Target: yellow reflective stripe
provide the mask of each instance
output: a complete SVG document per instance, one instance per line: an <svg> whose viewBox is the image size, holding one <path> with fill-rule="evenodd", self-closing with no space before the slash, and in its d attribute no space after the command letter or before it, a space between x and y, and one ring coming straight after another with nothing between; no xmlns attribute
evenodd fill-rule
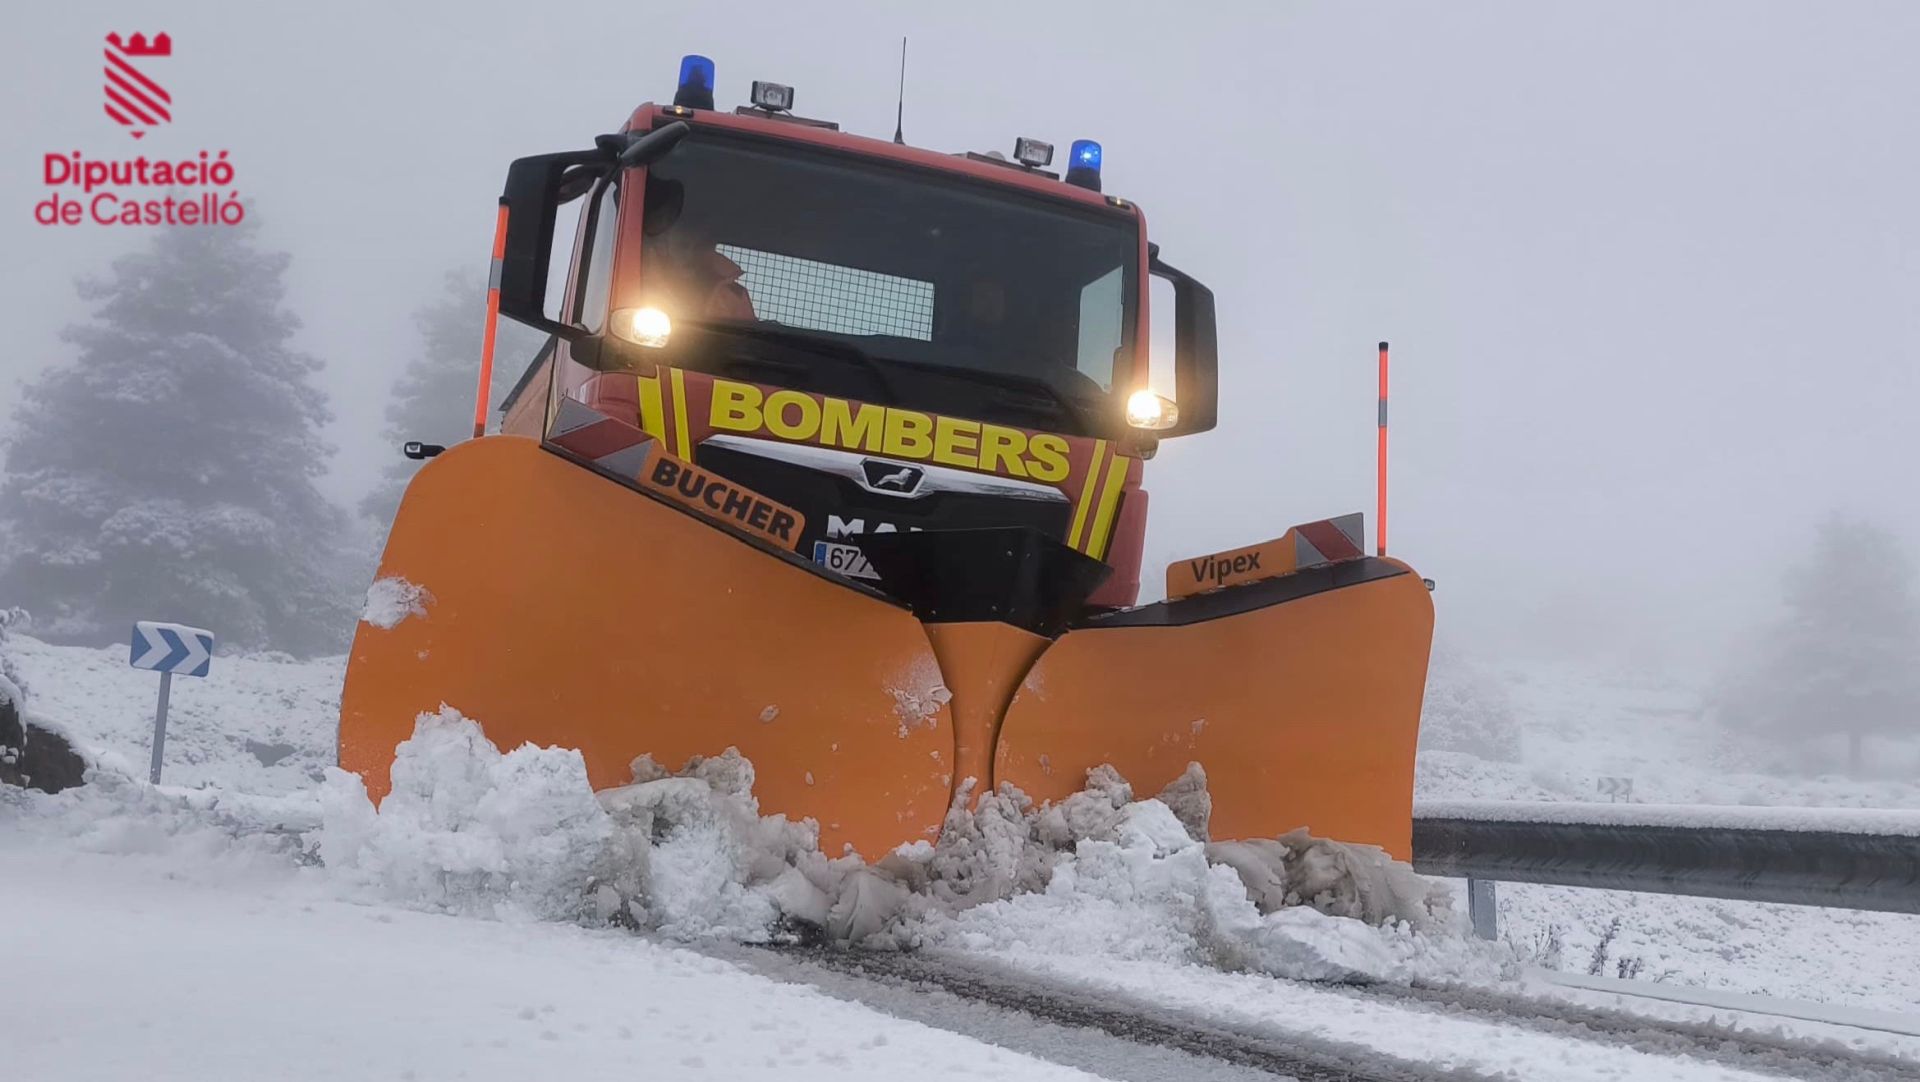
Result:
<svg viewBox="0 0 1920 1082"><path fill-rule="evenodd" d="M1120 493L1124 488L1131 460L1116 453L1113 458L1087 547L1084 552L1097 558L1103 557L1111 528L1113 524Z"/></svg>
<svg viewBox="0 0 1920 1082"><path fill-rule="evenodd" d="M1107 440L1096 440L1091 458L1084 479L1081 493L1077 504L1067 540L1069 547L1078 550L1089 507L1099 479L1099 473L1107 447Z"/></svg>
<svg viewBox="0 0 1920 1082"><path fill-rule="evenodd" d="M687 417L686 396L682 370L675 368L670 370L674 416L675 438L678 458L691 461L690 435Z"/></svg>
<svg viewBox="0 0 1920 1082"><path fill-rule="evenodd" d="M664 440L666 433L660 381L657 377L643 377L638 377L641 428L656 439Z"/></svg>

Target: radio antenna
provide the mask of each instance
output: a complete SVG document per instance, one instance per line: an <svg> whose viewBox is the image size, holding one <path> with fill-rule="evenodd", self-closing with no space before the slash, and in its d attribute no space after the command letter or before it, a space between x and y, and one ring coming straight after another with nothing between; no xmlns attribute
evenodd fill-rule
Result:
<svg viewBox="0 0 1920 1082"><path fill-rule="evenodd" d="M893 142L898 145L904 145L903 132L904 90L904 78L906 67L906 60L907 38L903 35L902 39L896 121L896 131L893 138Z"/></svg>

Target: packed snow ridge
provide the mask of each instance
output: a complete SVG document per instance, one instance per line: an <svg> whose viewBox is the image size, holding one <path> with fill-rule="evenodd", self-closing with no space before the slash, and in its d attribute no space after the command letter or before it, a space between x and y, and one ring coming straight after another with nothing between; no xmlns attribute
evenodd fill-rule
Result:
<svg viewBox="0 0 1920 1082"><path fill-rule="evenodd" d="M1111 767L1091 771L1084 791L1042 807L1008 785L975 798L969 785L957 796L938 842L904 845L874 862L822 854L815 822L758 814L752 764L733 750L668 771L645 755L634 761L632 783L594 794L578 751L526 745L502 754L473 722L445 708L420 718L413 737L398 747L389 795L375 808L357 775L331 769L324 787L316 851L332 872L386 899L417 907L506 918L562 919L621 924L678 939L723 938L753 943L798 936L881 949L951 946L975 950L1089 952L1204 964L1312 980L1369 981L1407 979L1441 955L1448 971L1502 964L1458 932L1449 893L1373 847L1348 845L1297 832L1275 839L1207 842L1210 799L1197 764L1156 797L1140 799Z"/></svg>

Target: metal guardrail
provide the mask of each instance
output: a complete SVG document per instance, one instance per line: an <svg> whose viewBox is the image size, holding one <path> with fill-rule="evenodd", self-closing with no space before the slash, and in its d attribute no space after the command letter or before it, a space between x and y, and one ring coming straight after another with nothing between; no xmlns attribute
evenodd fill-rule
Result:
<svg viewBox="0 0 1920 1082"><path fill-rule="evenodd" d="M1920 835L1719 825L1638 824L1626 822L1543 821L1416 814L1413 826L1413 868L1424 874L1469 880L1469 910L1477 935L1496 939L1493 883L1504 881L1920 914ZM1619 819L1620 805L1597 805L1598 817ZM1477 814L1495 809L1483 804Z"/></svg>

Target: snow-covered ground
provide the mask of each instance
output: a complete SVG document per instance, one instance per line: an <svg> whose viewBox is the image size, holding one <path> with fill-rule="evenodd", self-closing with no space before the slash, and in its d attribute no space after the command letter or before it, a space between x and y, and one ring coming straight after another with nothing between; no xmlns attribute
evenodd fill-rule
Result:
<svg viewBox="0 0 1920 1082"><path fill-rule="evenodd" d="M1793 755L1793 749L1751 744L1713 723L1705 694L1693 687L1636 672L1553 661L1485 669L1444 651L1437 656L1416 786L1417 800L1436 809L1457 800L1602 801L1601 778L1628 778L1635 803L1874 809L1901 833L1920 815L1920 773L1864 780L1833 776L1783 776L1759 771L1769 760ZM1920 916L1520 884L1498 885L1502 937L1542 967L1920 1015ZM1916 749L1889 741L1883 751L1892 763L1911 762ZM1773 826L1780 820L1764 814L1728 813ZM1484 754L1429 748L1435 744L1474 747Z"/></svg>
<svg viewBox="0 0 1920 1082"><path fill-rule="evenodd" d="M204 678L176 677L170 695L164 782L180 786L218 785L226 789L259 794L285 794L312 787L335 760L337 721L345 657L299 662L275 654L235 656L221 652ZM47 645L26 635L13 635L5 646L29 688L30 709L41 721L65 732L89 757L144 779L150 750L159 677L157 673L129 668L126 644L96 648Z"/></svg>
<svg viewBox="0 0 1920 1082"><path fill-rule="evenodd" d="M0 830L0 959L5 1075L22 1079L405 1079L670 1078L865 1079L932 1078L1085 1079L1087 1074L788 984L765 980L713 959L618 932L551 923L481 921L345 902L316 872L258 855L195 853L167 844L111 854L50 847L25 830Z"/></svg>
<svg viewBox="0 0 1920 1082"><path fill-rule="evenodd" d="M1633 802L1920 810L1920 734L1902 741L1876 736L1870 745L1878 776L1862 779L1800 771L1767 770L1829 749L1761 741L1714 724L1708 694L1686 683L1605 665L1585 666L1563 661L1481 666L1445 649L1437 653L1415 793L1419 798L1569 801L1605 801L1601 779L1627 779ZM1452 737L1433 740L1436 722ZM1488 731L1511 731L1511 742Z"/></svg>
<svg viewBox="0 0 1920 1082"><path fill-rule="evenodd" d="M164 790L130 784L0 805L0 958L21 958L24 981L0 981L0 1017L27 1019L29 1075L186 1077L228 1028L247 1032L203 1078L240 1072L247 1050L281 1049L305 1076L505 1077L653 1062L663 1075L876 1077L937 1063L1001 1077L1068 1077L1063 1068L748 976L713 960L623 933L549 922L579 868L565 840L593 834L560 760L481 754L438 766L469 782L467 818L426 831L373 821L352 812L354 795L338 776L320 785L332 756L341 662L218 657L210 679L175 681ZM1258 916L1217 868L1177 853L1178 823L1148 813L1116 840L1086 850L1050 890L925 919L914 927L924 943L1097 985L1092 972L1191 1009L1294 999L1313 1021L1300 1032L1347 1040L1351 1003L1304 1007L1312 992L1263 976L1222 974L1194 963L1306 977L1352 971L1399 979L1494 981L1522 958L1553 967L1908 1013L1920 999L1920 918L1512 885L1500 888L1508 950L1295 911ZM1558 666L1493 676L1458 664L1436 666L1437 703L1460 714L1510 713L1513 733L1467 735L1484 752L1424 750L1419 785L1423 799L1592 800L1597 777L1632 777L1635 800L1920 807L1920 785L1779 780L1751 771L1698 716L1690 694ZM155 676L127 669L125 649L53 647L16 635L8 647L30 689L32 711L101 760L143 778ZM1432 1034L1462 1066L1507 1071L1533 1053L1490 1050L1465 1027ZM163 1007L184 992L200 996L188 1025ZM699 872L682 851L653 857L667 873ZM133 1024L107 1041L108 1022L75 1013L78 1005ZM766 895L794 898L798 866ZM1631 1057L1593 1077L1636 1077ZM539 839L510 836L519 821L541 823Z"/></svg>

